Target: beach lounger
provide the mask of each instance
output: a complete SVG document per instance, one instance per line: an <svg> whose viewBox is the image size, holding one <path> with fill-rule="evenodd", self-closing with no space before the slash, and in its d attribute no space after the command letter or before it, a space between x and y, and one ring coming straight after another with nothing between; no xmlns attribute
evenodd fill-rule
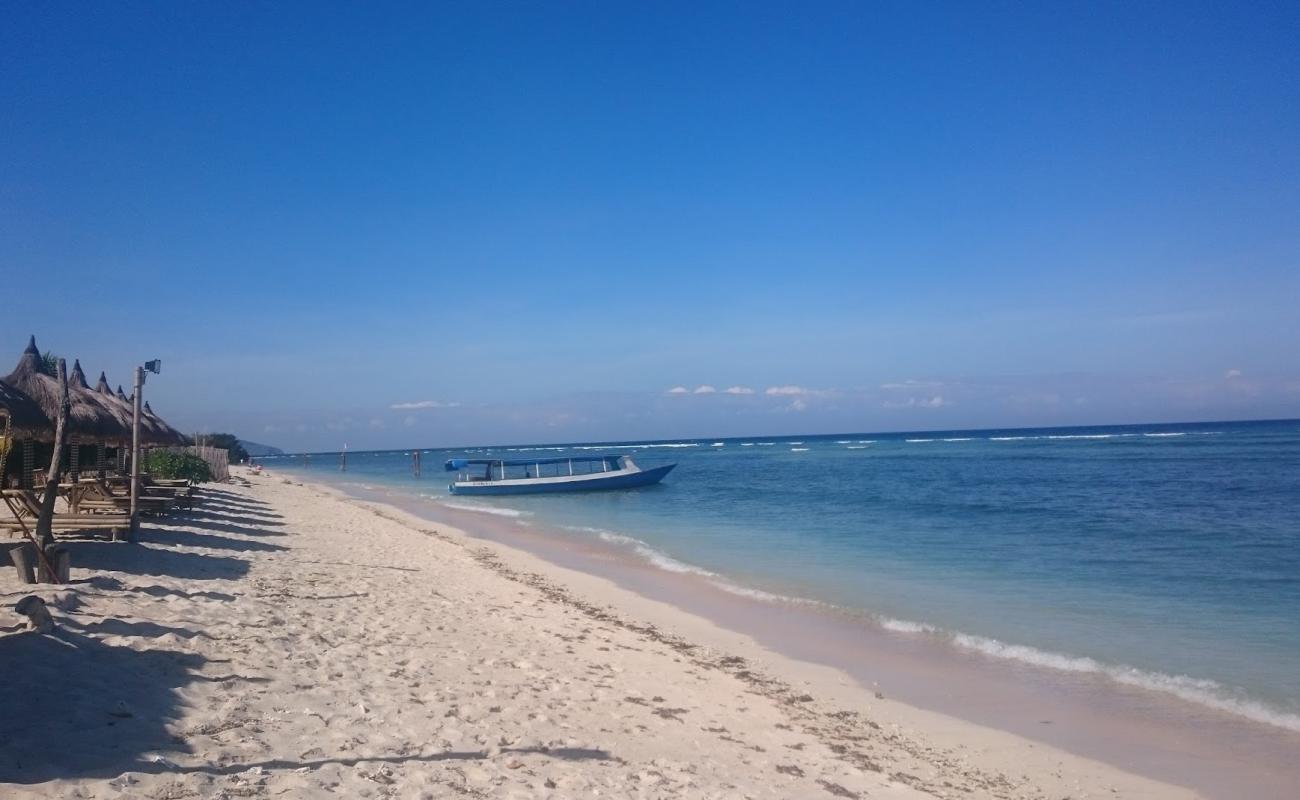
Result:
<svg viewBox="0 0 1300 800"><path fill-rule="evenodd" d="M60 484L60 491L67 501L72 513L130 513L130 496L113 492L101 479L83 479L75 484ZM141 512L154 514L166 512L176 503L174 498L143 494L138 499L138 507Z"/></svg>
<svg viewBox="0 0 1300 800"><path fill-rule="evenodd" d="M5 502L0 505L0 530L10 534L21 534L24 527L30 532L34 532L40 510L40 499L34 490L6 489L1 491ZM52 530L55 534L79 531L108 531L116 533L130 529L130 517L126 514L55 513L52 519Z"/></svg>
<svg viewBox="0 0 1300 800"><path fill-rule="evenodd" d="M187 506L191 504L197 487L189 479L155 479L146 474L142 476L142 486L146 495L161 497L170 497ZM106 486L117 496L129 496L130 477L122 476L113 476L105 479Z"/></svg>

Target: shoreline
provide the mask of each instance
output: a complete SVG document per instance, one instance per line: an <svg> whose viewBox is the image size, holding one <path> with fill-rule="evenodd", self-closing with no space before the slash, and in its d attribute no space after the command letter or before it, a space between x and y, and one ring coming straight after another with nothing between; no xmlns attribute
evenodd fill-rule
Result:
<svg viewBox="0 0 1300 800"><path fill-rule="evenodd" d="M591 575L548 564L536 556L377 504L341 498L336 490L263 473L247 487L209 488L195 513L149 524L137 545L73 541L74 581L47 592L58 626L53 633L0 636L0 657L14 670L0 688L0 704L11 711L0 723L0 779L14 797L137 796L345 796L642 797L1073 797L1188 798L1196 793L1009 734L917 709L865 689L839 670L786 658L747 636ZM7 577L0 586L7 598L28 593Z"/></svg>
<svg viewBox="0 0 1300 800"><path fill-rule="evenodd" d="M910 706L1025 738L1151 778L1194 787L1208 797L1228 797L1248 785L1257 797L1291 797L1300 734L1156 689L1124 683L1103 672L1070 672L1001 658L915 633L891 631L859 619L839 619L826 608L792 607L709 587L698 575L676 574L638 564L627 564L596 547L586 548L548 536L544 527L519 527L512 518L478 513L379 487L367 491L375 497L358 497L341 487L312 482L351 501L385 505L419 523L453 524L473 537L528 554L551 568L567 570L566 580L585 575L605 580L629 595L670 605L678 613L700 617L730 633L751 638L758 646L796 661L841 671L865 690L882 690Z"/></svg>
<svg viewBox="0 0 1300 800"><path fill-rule="evenodd" d="M1067 752L1008 731L983 726L898 701L837 668L777 651L758 639L674 604L621 585L614 579L553 561L518 545L423 517L391 502L354 497L334 486L307 480L302 484L430 535L429 524L441 525L436 534L463 538L474 545L490 547L494 556L483 563L496 571L503 566L509 576L548 586L559 597L581 596L579 603L602 617L625 617L619 624L638 631L674 631L678 642L690 649L701 647L721 653L720 662L736 661L758 686L769 687L788 701L807 697L856 710L829 714L869 715L868 727L894 730L897 737L916 736L926 743L912 746L917 751L951 758L957 751L972 751L984 757L963 753L958 762L1001 772L1004 783L1002 790L1034 788L1030 795L1079 792L1117 797L1135 790L1137 797L1197 797L1202 795L1188 787L1127 771L1110 763ZM993 790L987 796L1007 796ZM1018 781L1007 777L1019 772Z"/></svg>

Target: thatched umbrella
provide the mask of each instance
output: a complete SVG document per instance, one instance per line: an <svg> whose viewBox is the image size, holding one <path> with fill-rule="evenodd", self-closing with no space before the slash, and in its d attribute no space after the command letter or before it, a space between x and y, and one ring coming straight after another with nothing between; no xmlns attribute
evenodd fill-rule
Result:
<svg viewBox="0 0 1300 800"><path fill-rule="evenodd" d="M122 438L114 440L119 443L129 441L132 422L130 412L111 395L105 396L89 386L84 372L78 360L74 360L74 364L68 378L70 393L84 393L110 417L114 420Z"/></svg>
<svg viewBox="0 0 1300 800"><path fill-rule="evenodd" d="M70 381L69 390L70 410L67 432L82 442L114 442L129 438L129 428L124 430L116 415L100 402L95 394L87 388L73 387ZM49 420L58 414L59 396L58 380L44 373L42 359L33 336L13 372L2 381L33 399Z"/></svg>
<svg viewBox="0 0 1300 800"><path fill-rule="evenodd" d="M52 441L54 434L54 426L36 402L22 391L0 380L0 409L7 411L10 418L10 435L17 440L27 440Z"/></svg>
<svg viewBox="0 0 1300 800"><path fill-rule="evenodd" d="M154 426L159 429L164 440L162 444L185 445L189 444L189 438L184 434L166 422L151 409L148 400L143 405L142 419L147 419Z"/></svg>
<svg viewBox="0 0 1300 800"><path fill-rule="evenodd" d="M116 395L109 386L105 373L101 372L98 383L92 390L102 401L117 408L120 418L124 420L127 430L131 429L134 410L132 402L119 390ZM166 429L158 425L158 421L142 411L141 420L141 443L146 446L175 444L173 438ZM130 436L123 444L130 446Z"/></svg>

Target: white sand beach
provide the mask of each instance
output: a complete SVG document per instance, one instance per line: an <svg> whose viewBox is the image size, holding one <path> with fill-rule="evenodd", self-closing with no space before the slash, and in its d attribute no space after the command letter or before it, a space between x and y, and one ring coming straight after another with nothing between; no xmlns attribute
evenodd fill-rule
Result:
<svg viewBox="0 0 1300 800"><path fill-rule="evenodd" d="M149 524L138 543L73 542L73 583L65 587L21 587L11 567L0 571L0 588L7 608L34 589L51 603L58 627L49 635L21 631L17 614L0 617L0 796L7 798L624 797L755 798L978 797L1001 798L1178 798L1196 795L1028 740L906 706L831 669L790 660L698 617L507 547L273 474L248 475L249 486L210 486L194 513Z"/></svg>

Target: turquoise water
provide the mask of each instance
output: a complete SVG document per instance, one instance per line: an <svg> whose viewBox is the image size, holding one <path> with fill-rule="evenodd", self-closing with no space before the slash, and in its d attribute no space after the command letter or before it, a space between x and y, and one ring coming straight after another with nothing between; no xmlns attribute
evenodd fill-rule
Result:
<svg viewBox="0 0 1300 800"><path fill-rule="evenodd" d="M667 570L690 573L759 600L824 604L860 613L902 634L937 637L986 655L1066 671L1099 673L1294 730L1300 726L1300 421L816 436L423 451L424 476L412 476L410 451L350 452L346 476L339 475L337 454L262 460L265 464L366 483L617 549ZM678 467L661 486L627 492L461 499L448 495L441 463L452 456L525 458L631 452L642 467L677 461Z"/></svg>

